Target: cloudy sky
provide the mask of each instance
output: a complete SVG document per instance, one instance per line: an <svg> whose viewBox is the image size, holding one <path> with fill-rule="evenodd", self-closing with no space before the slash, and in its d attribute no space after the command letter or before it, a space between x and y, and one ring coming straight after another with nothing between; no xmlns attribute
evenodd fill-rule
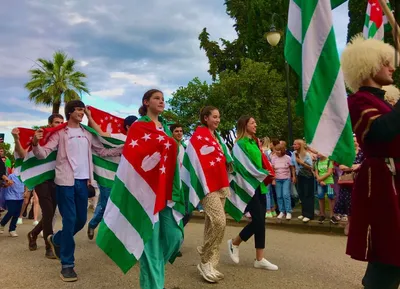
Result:
<svg viewBox="0 0 400 289"><path fill-rule="evenodd" d="M129 114L136 114L143 92L152 87L163 89L167 97L180 86L184 86L194 77L209 81L207 57L199 48L198 35L205 26L213 39L225 38L231 40L236 38L236 34L232 26L233 22L225 13L224 0L113 0L87 0L83 1L65 0L19 0L6 2L0 11L0 105L0 133L6 133L6 141L11 142L10 130L17 126L28 127L45 124L51 108L32 104L27 99L28 93L24 88L24 84L28 79L28 70L34 66L34 60L40 57L50 59L55 50L64 50L70 56L77 60L77 68L88 75L87 82L92 94L83 98L85 103L124 117ZM345 46L348 19L346 3L334 11L334 19L339 51Z"/></svg>

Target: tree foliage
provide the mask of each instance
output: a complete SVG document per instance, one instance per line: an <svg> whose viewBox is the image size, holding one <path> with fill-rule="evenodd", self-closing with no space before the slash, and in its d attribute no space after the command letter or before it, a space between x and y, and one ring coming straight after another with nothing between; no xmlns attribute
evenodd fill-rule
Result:
<svg viewBox="0 0 400 289"><path fill-rule="evenodd" d="M348 25L348 29L347 42L354 36L362 32L365 20L365 15L367 7L368 0L349 0L348 6L349 8L349 16L350 20ZM400 1L390 0L391 5L395 12L396 17L398 23L400 19ZM393 34L391 31L385 33L385 42L389 43L393 45L394 43L393 38ZM398 69L394 75L395 85L400 88L400 73Z"/></svg>
<svg viewBox="0 0 400 289"><path fill-rule="evenodd" d="M287 100L284 96L285 83L281 75L269 63L257 62L248 59L241 61L241 69L237 72L228 70L220 73L218 81L210 85L196 78L189 82L188 86L179 88L173 95L172 99L169 100L170 109L176 116L185 129L188 136L199 123L199 113L202 107L206 105L211 105L217 107L221 114L221 121L219 129L221 135L230 147L233 145L237 120L243 115L249 115L254 117L258 123L257 133L260 137L268 135L274 137L284 138L288 135L287 118ZM300 120L296 118L295 123L295 136L301 137L302 125ZM294 100L291 107L294 108Z"/></svg>
<svg viewBox="0 0 400 289"><path fill-rule="evenodd" d="M69 58L63 51L58 51L53 54L53 60L48 60L41 58L39 58L36 63L38 67L30 70L29 71L31 77L30 81L25 84L25 88L30 91L29 99L37 104L53 105L53 113L58 113L62 102L67 102L71 100L80 99L80 95L82 92L89 93L89 89L87 88L86 83L81 79L86 78L85 74L75 69L75 59Z"/></svg>

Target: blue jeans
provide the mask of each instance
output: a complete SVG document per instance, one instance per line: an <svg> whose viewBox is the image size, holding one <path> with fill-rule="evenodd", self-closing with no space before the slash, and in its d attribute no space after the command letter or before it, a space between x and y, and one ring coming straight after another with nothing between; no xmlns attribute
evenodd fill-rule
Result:
<svg viewBox="0 0 400 289"><path fill-rule="evenodd" d="M100 204L98 203L95 210L94 214L90 222L89 223L89 227L93 229L95 229L99 224L103 218L103 217L108 200L110 196L111 190L111 188L104 187L99 185L100 195Z"/></svg>
<svg viewBox="0 0 400 289"><path fill-rule="evenodd" d="M63 268L74 267L74 252L75 248L74 235L82 229L85 225L87 218L88 194L87 180L78 180L76 178L74 186L56 186L57 201L59 210L62 217L62 230L58 231L53 237L53 241L56 246L60 246L60 255L61 263Z"/></svg>
<svg viewBox="0 0 400 289"><path fill-rule="evenodd" d="M7 200L6 199L5 204L7 208L7 213L2 219L0 225L3 227L11 220L9 227L9 232L15 231L16 229L16 225L22 208L23 202L25 200Z"/></svg>
<svg viewBox="0 0 400 289"><path fill-rule="evenodd" d="M290 190L291 184L290 179L276 179L276 183L275 190L276 188L277 199L279 210L280 212L287 213L292 213L291 198Z"/></svg>
<svg viewBox="0 0 400 289"><path fill-rule="evenodd" d="M266 197L266 209L268 210L272 210L270 209L274 208L275 204L273 194L274 187L270 184L269 186L268 184L268 193Z"/></svg>

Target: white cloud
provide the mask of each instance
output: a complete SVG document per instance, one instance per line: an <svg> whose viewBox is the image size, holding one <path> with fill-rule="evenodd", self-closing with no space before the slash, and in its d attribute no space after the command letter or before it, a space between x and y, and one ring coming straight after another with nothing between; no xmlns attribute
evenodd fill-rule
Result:
<svg viewBox="0 0 400 289"><path fill-rule="evenodd" d="M124 94L125 90L124 88L112 88L114 89L102 90L98 91L94 91L91 93L92 95L101 97L106 98L112 98L121 96Z"/></svg>
<svg viewBox="0 0 400 289"><path fill-rule="evenodd" d="M95 21L91 19L84 17L78 13L74 13L74 12L72 13L68 13L65 18L68 24L73 25L75 25L85 23L95 24Z"/></svg>
<svg viewBox="0 0 400 289"><path fill-rule="evenodd" d="M141 75L130 74L125 72L114 72L110 73L110 78L113 79L117 79L126 80L131 84L142 86L157 86L160 84L159 83L156 76L151 74Z"/></svg>
<svg viewBox="0 0 400 289"><path fill-rule="evenodd" d="M90 63L87 61L81 61L80 64L81 67L84 67L88 65Z"/></svg>

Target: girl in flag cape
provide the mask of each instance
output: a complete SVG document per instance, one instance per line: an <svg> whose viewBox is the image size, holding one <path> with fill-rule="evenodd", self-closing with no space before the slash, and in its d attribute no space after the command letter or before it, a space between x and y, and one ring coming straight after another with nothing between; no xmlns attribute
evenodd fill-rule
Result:
<svg viewBox="0 0 400 289"><path fill-rule="evenodd" d="M132 124L129 130L110 196L98 234L96 241L99 246L121 269L125 273L139 261L140 265L140 289L163 289L165 278L165 265L168 261L172 263L176 258L183 240L183 231L182 220L184 212L184 204L180 189L179 164L177 163L178 147L170 132L166 122L160 115L164 110L165 105L163 93L155 88L146 92L142 99L142 105L139 110L141 118Z"/></svg>
<svg viewBox="0 0 400 289"><path fill-rule="evenodd" d="M255 119L249 116L243 116L238 120L237 129L237 139L232 151L235 170L235 175L231 183L233 190L232 195L229 200L242 213L246 212L250 212L252 218L250 223L233 239L228 240L228 252L233 262L239 264L239 244L248 240L254 235L256 254L256 259L254 263L254 267L273 271L278 270L278 266L271 263L264 258L265 238L265 224L267 184L272 181L274 174L273 170L268 160L259 147L258 140L255 136L257 125Z"/></svg>
<svg viewBox="0 0 400 289"><path fill-rule="evenodd" d="M195 209L201 201L205 213L204 244L196 248L201 257L201 262L197 267L200 273L206 281L213 283L217 282L225 276L216 269L219 259L219 248L224 236L226 222L226 218L224 209L226 198L229 193L229 188L228 169L232 161L226 146L219 135L216 131L220 122L220 114L217 108L210 106L205 106L200 113L200 120L202 125L197 128L190 140L185 153L181 170L182 186L186 196L189 200L191 209Z"/></svg>

